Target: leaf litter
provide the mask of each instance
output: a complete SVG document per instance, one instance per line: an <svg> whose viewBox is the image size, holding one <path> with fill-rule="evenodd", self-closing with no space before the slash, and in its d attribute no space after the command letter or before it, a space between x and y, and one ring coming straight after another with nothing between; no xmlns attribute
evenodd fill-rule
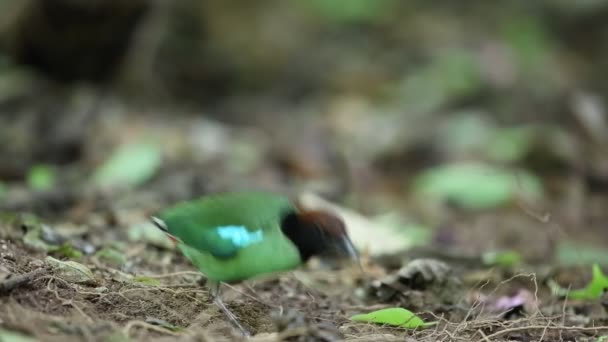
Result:
<svg viewBox="0 0 608 342"><path fill-rule="evenodd" d="M316 195L308 195L308 205L329 208L343 216L361 250L363 273L353 265L338 268L314 261L301 270L229 286L225 300L228 306L254 334L250 341L400 341L407 340L430 341L445 340L476 341L520 339L592 339L608 332L602 289L592 286L593 298L574 298L592 276L589 267L553 266L547 268L539 257L556 251L556 245L546 241L546 223L521 211L513 194L521 190L510 176L508 196L490 201L496 211L479 212L478 198L460 197L463 190L447 186L446 197L476 209L445 207L440 218L411 215L400 211L386 215L361 214L356 205L340 201L340 205ZM3 329L46 341L80 341L84 339L108 341L149 341L178 340L237 341L242 339L212 303L203 278L148 222L148 217L167 203L199 196L214 187L239 190L242 186L209 185L170 160L160 169L160 150L150 151L146 169L134 179L118 166L109 167L111 177L131 190L116 194L95 190L75 191L73 198L40 218L29 216L26 220L3 217L0 223L0 284L6 284L13 278L19 284L0 295L0 319ZM354 322L350 318L392 308L398 314L409 313L434 325L422 330ZM232 170L243 177L249 172L259 177L268 171L260 163L248 163ZM546 284L554 280L564 292L575 295L564 300L553 294ZM218 180L226 179L224 172L205 163L206 176ZM405 217L422 217L419 224L406 222ZM164 149L177 144L178 150L187 148L179 142L168 142ZM201 158L200 162L214 164L218 160ZM440 248L429 249L428 243ZM41 192L35 196L49 196Z"/></svg>

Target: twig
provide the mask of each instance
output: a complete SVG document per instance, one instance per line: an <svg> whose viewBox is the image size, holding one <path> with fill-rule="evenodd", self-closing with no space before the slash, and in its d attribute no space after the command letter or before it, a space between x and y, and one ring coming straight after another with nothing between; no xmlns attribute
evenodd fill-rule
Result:
<svg viewBox="0 0 608 342"><path fill-rule="evenodd" d="M597 331L604 330L608 331L608 326L591 327L557 326L535 325L527 326L507 328L486 336L486 338L478 341L479 342L483 342L487 339L489 339L503 335L509 333L528 330L549 330L572 331Z"/></svg>
<svg viewBox="0 0 608 342"><path fill-rule="evenodd" d="M174 277L184 275L204 276L202 273L194 271L179 271L177 272L162 274L141 275L143 276L151 278L161 278Z"/></svg>
<svg viewBox="0 0 608 342"><path fill-rule="evenodd" d="M181 336L182 334L174 332L165 328L154 325L140 320L132 320L127 323L122 330L125 335L130 336L130 330L135 327L140 327L146 329L155 331L161 333L167 334L173 336Z"/></svg>
<svg viewBox="0 0 608 342"><path fill-rule="evenodd" d="M229 284L225 283L222 284L234 291L257 302L268 307L276 309L280 309L280 305L276 305L268 303L267 303L256 297L239 290L233 286Z"/></svg>
<svg viewBox="0 0 608 342"><path fill-rule="evenodd" d="M30 272L15 276L9 278L1 282L0 283L0 294L9 292L15 288L28 283L32 281L39 276L49 271L45 268L41 268Z"/></svg>
<svg viewBox="0 0 608 342"><path fill-rule="evenodd" d="M47 290L55 295L56 299L62 302L62 305L69 305L72 307L90 323L93 323L94 321L91 317L86 314L77 304L73 302L73 298L71 299L67 299L60 296L57 290L57 287L53 283L53 281L57 280L60 278L51 277L48 282L47 285ZM53 284L54 288L51 288L51 284ZM75 290L71 285L70 287ZM65 283L70 284L66 282L62 280ZM76 292L78 292L77 289Z"/></svg>
<svg viewBox="0 0 608 342"><path fill-rule="evenodd" d="M491 342L488 338L483 332L481 329L477 329L479 330L477 332L482 336L482 340L486 342Z"/></svg>

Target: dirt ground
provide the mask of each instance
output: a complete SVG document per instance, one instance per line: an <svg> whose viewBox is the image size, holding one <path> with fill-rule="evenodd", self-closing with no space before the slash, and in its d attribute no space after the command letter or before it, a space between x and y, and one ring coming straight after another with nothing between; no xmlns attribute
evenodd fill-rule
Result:
<svg viewBox="0 0 608 342"><path fill-rule="evenodd" d="M314 261L297 271L224 287L223 299L252 333L251 341L526 341L593 341L607 333L606 302L602 300L580 301L560 298L551 293L547 283L551 279L574 289L585 286L591 276L590 264L563 267L552 258L562 241L601 244L604 235L600 224L569 228L567 212L559 211L568 201L557 198L550 202L521 204L488 213L451 212L448 224L435 228L431 244L390 255L372 257L362 250L363 273L353 264L329 267ZM163 182L163 176L154 179L144 191L103 194L83 189L67 195L60 189L49 192L32 192L12 204L12 212L4 213L0 227L0 275L5 279L2 286L21 275L33 275L8 288L0 286L0 320L3 328L45 341L235 341L244 339L211 301L202 276L168 243L146 236L131 237L129 233L152 213L181 196L194 196L195 187L181 187L187 194L174 194L181 188L170 181L184 182L178 167L167 166L161 172L170 185ZM352 322L351 315L394 306L409 308L426 320L439 322L434 327L416 331ZM485 250L513 249L520 252L525 262L516 266L487 266L479 257ZM47 255L63 260L74 260L92 270L92 279L75 279L50 266ZM41 240L51 243L61 235L72 248L55 250L41 249L28 233L42 228ZM585 210L582 216L589 222L605 222L605 212ZM588 196L589 208L601 208L606 204L602 196ZM500 299L519 298L520 302L501 308L495 307ZM68 255L72 249L85 251L82 256ZM99 253L103 248L110 248L119 254ZM39 213L35 220L23 213L28 211ZM409 278L403 278L403 266L409 267Z"/></svg>

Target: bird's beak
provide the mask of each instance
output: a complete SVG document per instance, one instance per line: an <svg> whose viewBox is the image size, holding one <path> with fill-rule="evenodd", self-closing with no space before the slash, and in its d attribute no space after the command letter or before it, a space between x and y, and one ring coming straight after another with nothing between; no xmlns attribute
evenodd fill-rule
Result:
<svg viewBox="0 0 608 342"><path fill-rule="evenodd" d="M363 274L363 267L359 257L359 255L354 246L351 239L347 236L342 237L342 246L341 246L346 255L356 262L360 269Z"/></svg>
<svg viewBox="0 0 608 342"><path fill-rule="evenodd" d="M344 253L353 260L355 261L359 261L359 256L352 242L348 236L344 236L342 239L341 243L341 247L342 247Z"/></svg>

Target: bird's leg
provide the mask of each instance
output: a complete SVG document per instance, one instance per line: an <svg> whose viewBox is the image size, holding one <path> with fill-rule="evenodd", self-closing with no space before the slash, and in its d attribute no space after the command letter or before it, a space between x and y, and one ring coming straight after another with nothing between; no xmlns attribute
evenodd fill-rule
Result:
<svg viewBox="0 0 608 342"><path fill-rule="evenodd" d="M247 337L251 336L248 330L243 327L240 323L237 318L225 305L221 299L220 293L220 289L221 283L219 282L213 282L209 281L208 284L211 294L213 297L214 302L231 322L235 326L241 331L243 335Z"/></svg>

